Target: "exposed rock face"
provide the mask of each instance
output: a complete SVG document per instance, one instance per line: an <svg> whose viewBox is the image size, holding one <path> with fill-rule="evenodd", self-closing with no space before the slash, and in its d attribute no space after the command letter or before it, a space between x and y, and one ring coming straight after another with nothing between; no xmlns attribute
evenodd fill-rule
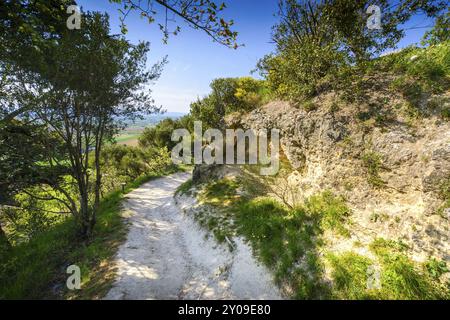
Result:
<svg viewBox="0 0 450 320"><path fill-rule="evenodd" d="M236 176L239 170L235 166L229 165L209 165L204 164L200 165L197 165L194 167L192 180L195 184L199 184L206 183L223 178L227 176Z"/></svg>
<svg viewBox="0 0 450 320"><path fill-rule="evenodd" d="M197 165L194 167L192 179L194 183L204 183L211 179L215 179L219 178L218 170L219 166L217 165L207 165L201 164L203 165Z"/></svg>
<svg viewBox="0 0 450 320"><path fill-rule="evenodd" d="M328 189L338 194L344 195L353 211L352 220L354 222L351 239L335 241L335 250L349 249L355 241L368 243L377 237L406 241L411 246L416 260L423 261L431 255L450 261L449 226L449 217L445 216L446 209L442 210L444 202L439 193L442 184L450 179L450 123L436 116L430 116L412 125L405 119L400 116L380 124L357 119L358 106L349 106L334 110L321 106L326 105L326 101L320 100L321 108L310 112L295 108L284 102L273 102L256 110L241 118L239 124L236 116L231 118L229 126L259 129L280 128L282 149L294 169L288 178L290 185L294 188L300 199ZM363 159L365 154L375 154L380 160L377 176L384 183L378 188L369 183L369 170ZM384 219L372 219L379 215Z"/></svg>

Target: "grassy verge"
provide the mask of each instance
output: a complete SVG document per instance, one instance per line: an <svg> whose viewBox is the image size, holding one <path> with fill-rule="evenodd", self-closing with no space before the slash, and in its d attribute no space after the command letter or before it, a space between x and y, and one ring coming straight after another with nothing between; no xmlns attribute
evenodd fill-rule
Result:
<svg viewBox="0 0 450 320"><path fill-rule="evenodd" d="M330 297L329 289L322 279L323 273L323 266L319 257L322 244L321 236L326 229L334 230L338 236L348 236L346 225L349 215L349 211L342 198L334 196L330 191L311 197L301 206L291 210L275 200L266 197L258 198L249 197L245 195L241 196L237 190L240 183L230 179L224 179L207 184L197 197L205 206L212 206L215 210L201 210L195 214L197 221L211 232L219 242L223 242L226 236L231 239L236 235L241 235L250 243L254 251L262 262L274 272L276 281L290 297L301 299L316 299Z"/></svg>
<svg viewBox="0 0 450 320"><path fill-rule="evenodd" d="M287 296L297 299L449 299L449 284L444 284L442 275L448 272L446 264L432 259L422 265L411 260L407 254L407 248L396 242L377 239L367 249L371 252L375 259L349 251L335 254L329 253L324 235L326 231L334 237L340 237L344 240L350 236L350 212L343 198L334 195L328 191L312 196L301 205L291 209L268 197L257 197L253 194L249 197L244 193L238 191L242 183L232 179L223 179L205 185L196 197L206 206L197 212L195 218L214 235L219 242L224 242L225 236L232 240L235 235L242 235L250 244L260 261L273 272L277 283ZM369 278L376 269L380 272L380 288L373 288L368 285ZM182 188L189 191L190 184Z"/></svg>
<svg viewBox="0 0 450 320"><path fill-rule="evenodd" d="M347 252L337 255L328 255L328 260L332 268L332 276L334 284L333 297L337 299L360 299L407 300L425 300L450 299L450 283L445 284L441 278L448 270L445 263L432 259L422 264L414 262L406 255L408 247L399 242L377 239L370 244L370 249L376 256L375 260L351 252ZM378 286L368 287L370 270L379 269L378 278Z"/></svg>
<svg viewBox="0 0 450 320"><path fill-rule="evenodd" d="M76 228L73 219L69 218L49 231L34 238L30 241L13 248L2 260L0 264L0 299L98 299L104 296L110 288L114 279L114 271L111 266L111 262L119 246L124 240L126 236L126 225L123 220L121 204L124 196L121 191L115 191L106 196L102 201L98 215L98 219L91 241L81 242L77 239ZM81 290L71 291L66 290L66 280L68 276L65 271L70 264L80 266L82 279L81 284ZM171 167L168 171L142 177L126 186L125 194L153 179L179 170Z"/></svg>

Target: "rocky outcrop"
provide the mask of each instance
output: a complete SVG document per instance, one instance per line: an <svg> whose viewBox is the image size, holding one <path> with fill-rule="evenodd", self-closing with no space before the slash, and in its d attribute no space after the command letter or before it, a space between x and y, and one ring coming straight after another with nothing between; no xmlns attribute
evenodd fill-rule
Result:
<svg viewBox="0 0 450 320"><path fill-rule="evenodd" d="M294 189L299 200L318 192L328 189L345 197L353 211L352 218L352 238L345 240L330 239L337 251L351 247L356 242L370 243L376 236L388 239L402 240L410 245L415 259L422 262L431 255L450 261L449 222L440 189L444 183L450 179L450 123L437 116L430 116L412 122L400 112L395 111L395 116L380 121L375 114L367 119L360 116L365 113L364 106L352 105L340 105L337 109L332 95L313 102L321 106L315 110L307 111L301 108L295 108L284 102L278 101L270 103L242 117L228 117L229 126L259 129L279 128L281 132L281 146L293 169L287 178L289 185ZM380 163L367 162L367 155L377 159ZM375 172L378 184L374 185L370 178Z"/></svg>

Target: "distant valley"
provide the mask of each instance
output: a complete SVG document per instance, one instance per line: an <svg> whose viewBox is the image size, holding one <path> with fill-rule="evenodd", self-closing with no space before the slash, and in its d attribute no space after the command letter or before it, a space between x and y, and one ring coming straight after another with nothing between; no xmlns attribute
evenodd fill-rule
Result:
<svg viewBox="0 0 450 320"><path fill-rule="evenodd" d="M120 133L115 139L116 143L122 145L137 146L139 137L145 128L154 126L163 120L167 118L177 119L185 115L185 113L173 112L168 112L161 114L154 114L146 116L141 120L135 120L137 121L127 123L127 128Z"/></svg>

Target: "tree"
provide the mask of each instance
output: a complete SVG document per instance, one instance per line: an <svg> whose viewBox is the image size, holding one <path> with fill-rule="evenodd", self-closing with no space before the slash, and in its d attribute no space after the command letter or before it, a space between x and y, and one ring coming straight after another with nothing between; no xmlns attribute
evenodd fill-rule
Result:
<svg viewBox="0 0 450 320"><path fill-rule="evenodd" d="M301 97L309 97L318 93L321 89L321 83L338 78L340 72L354 66L353 71L363 69L366 62L389 48L393 48L404 35L403 25L414 14L422 12L429 16L435 16L445 8L445 1L403 0L396 3L386 0L363 0L359 1L349 0L323 0L319 1L305 0L280 0L279 5L280 22L274 28L273 39L277 47L275 54L267 56L259 62L259 68L268 79L269 85L279 96L292 100ZM372 5L379 6L381 13L381 30L368 29L367 24L369 17L366 10Z"/></svg>
<svg viewBox="0 0 450 320"><path fill-rule="evenodd" d="M425 45L435 45L450 40L450 8L446 13L440 16L436 20L435 25L432 30L426 32L423 39L422 43Z"/></svg>
<svg viewBox="0 0 450 320"><path fill-rule="evenodd" d="M58 46L51 47L47 52L48 64L40 72L36 82L32 82L37 76L27 77L27 73L21 78L32 95L33 107L26 115L34 123L42 127L43 131L60 142L61 148L56 148L45 135L38 145L43 152L35 151L34 155L43 155L44 159L40 161L32 156L31 165L24 163L20 169L33 175L40 170L27 170L32 167L37 169L39 162L50 171L43 171L34 182L28 179L29 183L44 184L61 193L64 203L80 224L82 236L89 236L96 221L96 213L100 200L101 178L100 155L104 142L115 134L123 125L123 120L158 110L153 106L149 89L145 90L143 86L156 79L159 75L163 63L157 64L150 71L146 71L146 56L149 50L149 43L132 44L118 36L110 36L108 17L100 14L84 14L84 28L76 32L65 30L58 41ZM67 190L76 186L76 194L70 194ZM15 154L17 159L28 158L22 154ZM95 168L89 167L92 157ZM61 178L69 175L71 179Z"/></svg>
<svg viewBox="0 0 450 320"><path fill-rule="evenodd" d="M58 45L58 39L63 32L67 30L66 21L68 16L66 10L68 6L76 3L72 0L43 0L39 1L23 0L1 0L0 21L0 70L1 74L0 95L0 123L4 123L22 115L28 110L34 107L33 102L27 88L23 86L17 78L18 74L27 73L28 77L34 76L38 77L48 64L47 53Z"/></svg>
<svg viewBox="0 0 450 320"><path fill-rule="evenodd" d="M339 42L344 48L355 63L360 64L380 54L385 50L395 47L398 42L404 37L405 31L403 24L409 20L414 14L423 14L429 17L435 17L447 7L447 1L435 0L401 0L396 2L387 0L364 0L360 1L344 0L335 0L326 5L327 16L328 14L334 31L336 29ZM376 6L380 8L381 18L381 29L368 29L367 22L371 15L366 12L370 6Z"/></svg>
<svg viewBox="0 0 450 320"><path fill-rule="evenodd" d="M3 68L2 74L8 70L9 75L24 70L31 72L40 73L47 63L47 51L58 44L58 36L67 30L66 21L68 17L67 10L68 6L77 4L75 0L0 0L1 7L0 14L0 72ZM164 20L159 25L164 34L165 41L170 35L180 33L180 27L176 26L174 31L169 32L169 23L174 21L172 15L180 18L193 28L201 30L209 35L214 41L226 46L234 48L239 47L236 41L238 33L232 30L233 21L224 19L221 15L226 8L224 3L218 4L213 0L109 0L109 2L122 4L122 31L126 32L125 22L131 11L138 11L141 17L148 19L149 23L155 22L157 16L163 14ZM32 106L27 104L9 103L3 101L0 105L0 123L19 117ZM16 92L3 90L0 82L0 97L7 92L16 97L23 92ZM154 6L160 6L165 13L158 12Z"/></svg>
<svg viewBox="0 0 450 320"><path fill-rule="evenodd" d="M102 166L106 169L111 168L117 172L116 177L118 176L121 180L120 182L126 182L131 181L145 174L157 174L164 171L173 165L168 149L164 147L141 148L122 145L115 145L106 147L101 156Z"/></svg>
<svg viewBox="0 0 450 320"><path fill-rule="evenodd" d="M161 148L165 147L170 150L177 144L171 140L172 134L175 129L181 128L177 122L178 121L168 118L163 120L155 126L153 127L146 128L139 138L139 145L143 148L153 148L151 147Z"/></svg>
<svg viewBox="0 0 450 320"><path fill-rule="evenodd" d="M100 157L104 141L112 137L124 124L122 120L155 111L150 94L143 86L158 77L163 63L157 64L151 71L145 71L145 57L149 49L147 42L134 46L118 36L109 35L108 17L95 14L84 14L82 30L67 30L67 6L77 4L72 0L1 0L0 27L0 149L6 152L1 155L0 203L15 205L15 195L20 192L27 192L43 201L57 201L74 215L79 222L83 236L89 236L95 223L102 181ZM166 41L170 33L168 26L169 12L184 19L192 27L203 30L217 42L230 47L237 47L236 40L237 33L231 30L233 23L222 18L220 13L227 7L209 0L191 1L151 0L144 9L144 1L110 0L123 5L122 28L130 10L137 10L152 23L157 12L153 10L153 3L165 10L165 23L160 25ZM180 32L178 26L174 33ZM38 188L38 192L29 192Z"/></svg>
<svg viewBox="0 0 450 320"><path fill-rule="evenodd" d="M209 0L108 0L111 2L123 4L122 15L122 31L127 32L126 28L125 21L130 12L134 10L139 12L142 17L147 19L151 23L155 22L158 12L154 5L159 5L165 12L164 19L158 23L159 27L164 35L164 39L166 42L170 34L177 35L181 30L181 26L176 26L173 31L170 31L168 24L175 21L175 16L183 19L187 24L195 29L202 30L216 42L235 49L239 46L236 41L238 33L231 29L234 24L233 20L226 21L220 14L226 9L226 4L223 2L219 4L215 1Z"/></svg>

